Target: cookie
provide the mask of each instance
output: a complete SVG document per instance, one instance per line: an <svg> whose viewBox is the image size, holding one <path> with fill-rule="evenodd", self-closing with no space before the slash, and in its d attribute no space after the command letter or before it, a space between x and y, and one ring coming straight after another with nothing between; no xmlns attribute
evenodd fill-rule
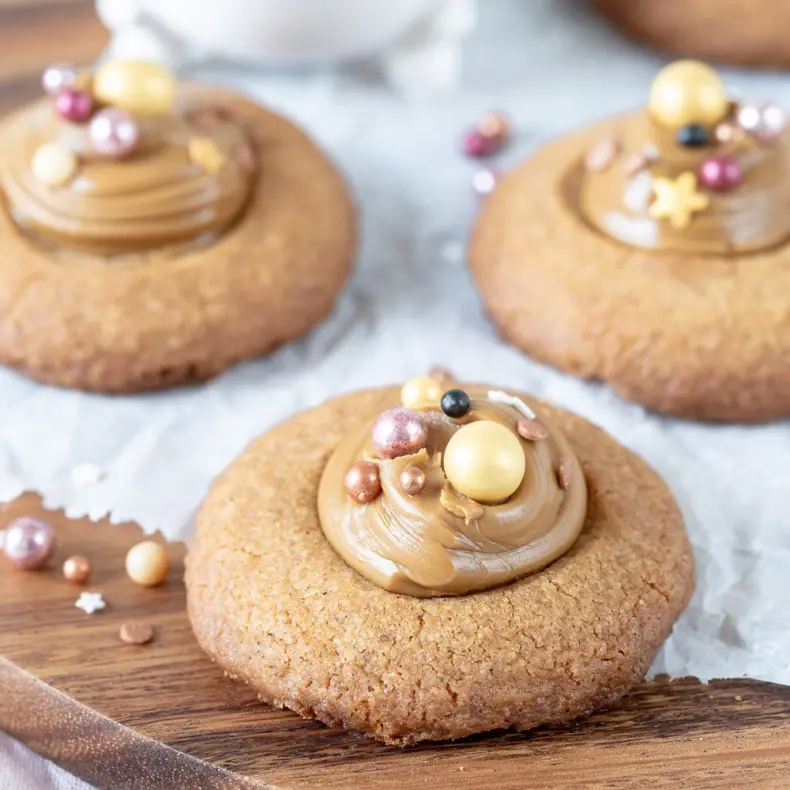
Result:
<svg viewBox="0 0 790 790"><path fill-rule="evenodd" d="M692 419L743 422L768 421L790 415L790 221L782 208L790 198L789 139L781 110L772 104L738 104L729 100L717 74L698 62L677 62L657 76L646 109L601 121L546 145L504 179L483 208L470 241L470 266L488 312L504 337L538 360L583 377L603 381L623 396L653 410Z"/></svg>
<svg viewBox="0 0 790 790"><path fill-rule="evenodd" d="M236 362L265 353L306 332L328 315L352 268L356 244L356 214L342 177L315 144L290 122L240 96L200 86L177 84L151 64L131 64L154 72L124 71L114 60L91 75L60 76L72 86L11 115L0 124L0 180L6 197L0 216L0 361L37 380L62 386L113 393L135 392L209 379ZM154 103L147 109L139 105L141 95Z"/></svg>
<svg viewBox="0 0 790 790"><path fill-rule="evenodd" d="M790 27L790 2L783 0L756 3L752 0L666 0L659 2L648 0L594 0L594 6L627 34L642 42L675 55L688 56L747 66L782 68L790 66L789 38L787 32Z"/></svg>
<svg viewBox="0 0 790 790"><path fill-rule="evenodd" d="M521 440L527 467L522 486L539 489L556 506L557 520L546 526L549 542L556 543L556 526L565 520L573 531L559 558L525 576L489 587L479 576L493 571L486 553L476 575L459 558L465 550L450 553L455 569L441 564L442 548L413 567L386 561L387 544L370 540L371 532L352 533L354 508L373 527L377 499L363 505L341 492L346 465L361 453L380 468L381 497L395 507L416 476L394 476L399 461L428 469L421 499L411 500L418 509L438 507L429 487L437 473L428 462L435 452L433 430L449 431L455 440L471 427L499 422L516 432L519 408L480 387L463 387L471 396L471 415L444 418L434 407L414 406L428 430L427 445L415 453L387 460L397 438L410 435L414 451L421 441L414 429L397 433L406 423L385 410L403 405L396 388L360 392L335 399L292 418L255 441L215 483L200 509L186 570L189 616L200 646L232 677L254 686L263 701L395 744L456 738L501 728L521 730L568 721L615 702L643 677L693 591L693 560L680 513L665 485L646 464L601 431L579 417L524 397L518 399L554 436ZM479 548L486 540L475 528L477 512L453 520L445 513L444 523L456 523ZM497 515L523 496L520 488L505 505L485 505L487 524L498 530ZM463 452L446 445L445 452L454 455L455 483L464 489ZM360 551L352 568L337 551L348 541L358 540ZM341 511L352 517L334 530L322 522ZM450 507L471 505L459 489ZM374 421L376 450L364 445ZM552 479L558 459L564 470L564 482ZM519 557L507 553L503 564L514 570ZM586 505L576 535L579 503ZM450 593L432 590L434 584L445 584ZM540 526L531 521L527 532L536 535ZM414 534L423 542L431 528ZM499 477L485 484L501 486Z"/></svg>

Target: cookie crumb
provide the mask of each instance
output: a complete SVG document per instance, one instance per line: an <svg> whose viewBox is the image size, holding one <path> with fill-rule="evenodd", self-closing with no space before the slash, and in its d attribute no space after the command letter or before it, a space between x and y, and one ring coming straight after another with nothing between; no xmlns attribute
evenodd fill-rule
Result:
<svg viewBox="0 0 790 790"><path fill-rule="evenodd" d="M153 627L147 623L136 621L125 622L121 627L119 634L120 638L125 644L136 645L141 645L146 644L152 640L154 633Z"/></svg>
<svg viewBox="0 0 790 790"><path fill-rule="evenodd" d="M568 457L561 459L558 469L558 481L560 486L563 490L567 490L571 484L573 476L573 465L571 460Z"/></svg>
<svg viewBox="0 0 790 790"><path fill-rule="evenodd" d="M546 440L549 436L549 431L543 424L538 421L533 419L521 420L517 423L517 431L520 436L525 439L534 442Z"/></svg>

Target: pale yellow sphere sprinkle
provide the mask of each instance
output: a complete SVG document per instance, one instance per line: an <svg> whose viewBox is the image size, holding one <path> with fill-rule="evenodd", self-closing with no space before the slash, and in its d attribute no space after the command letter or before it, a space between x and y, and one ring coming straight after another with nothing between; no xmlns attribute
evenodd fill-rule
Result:
<svg viewBox="0 0 790 790"><path fill-rule="evenodd" d="M713 125L719 122L727 115L729 104L725 87L718 73L711 67L701 62L692 60L681 60L670 64L660 71L652 85L649 102L649 112L656 121L672 129L678 129L689 124Z"/></svg>
<svg viewBox="0 0 790 790"><path fill-rule="evenodd" d="M61 186L69 182L74 176L77 170L78 164L75 154L67 148L56 142L49 142L38 147L33 156L31 163L31 172L37 180L51 187Z"/></svg>
<svg viewBox="0 0 790 790"><path fill-rule="evenodd" d="M435 379L428 377L420 377L409 380L403 387L401 393L402 404L405 408L416 409L434 408L439 405L443 392L441 385Z"/></svg>
<svg viewBox="0 0 790 790"><path fill-rule="evenodd" d="M144 541L131 548L127 554L125 564L127 575L137 584L148 587L157 586L164 582L169 570L169 561L164 547L152 541Z"/></svg>
<svg viewBox="0 0 790 790"><path fill-rule="evenodd" d="M480 503L491 504L501 502L513 495L522 483L526 468L525 454L520 440L513 432L499 423L482 420L465 425L451 438L446 447L444 457L444 469L447 479L458 492Z"/></svg>
<svg viewBox="0 0 790 790"><path fill-rule="evenodd" d="M125 110L133 114L148 115L164 115L172 109L176 88L176 79L168 69L157 63L139 60L112 60L103 64L96 70L93 80L93 94L97 101Z"/></svg>

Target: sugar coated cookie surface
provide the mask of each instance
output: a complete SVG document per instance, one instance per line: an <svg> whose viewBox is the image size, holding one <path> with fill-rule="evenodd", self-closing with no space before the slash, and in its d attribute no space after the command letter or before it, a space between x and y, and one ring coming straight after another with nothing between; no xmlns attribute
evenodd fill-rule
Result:
<svg viewBox="0 0 790 790"><path fill-rule="evenodd" d="M528 729L542 724L564 722L614 702L643 677L692 592L693 560L680 513L662 480L638 458L585 420L536 402L537 417L523 427L528 485L533 464L571 454L559 500L573 509L586 502L586 517L579 535L558 559L522 578L474 592L426 597L427 589L392 593L374 568L370 578L349 565L329 542L318 516L321 480L342 487L344 480L327 465L340 451L345 469L344 441L402 403L398 387L346 395L288 420L253 443L214 485L199 513L196 536L188 557L186 578L190 619L201 647L231 676L252 685L266 702L393 743L456 738L500 728ZM415 474L394 477L392 483L418 499L429 493L431 470L427 482ZM377 455L383 489L368 494L398 504L388 476L398 461ZM537 426L545 422L563 433L559 456L530 444L552 442ZM481 417L509 424L511 403L488 398L494 403ZM376 499L361 503L350 488L347 508L374 508ZM422 451L431 454L435 434L429 429L426 448L407 456L411 468ZM464 400L455 394L442 407L459 416ZM474 388L468 388L473 411L481 401ZM512 457L506 441L500 462L508 466ZM329 497L329 515L337 503Z"/></svg>

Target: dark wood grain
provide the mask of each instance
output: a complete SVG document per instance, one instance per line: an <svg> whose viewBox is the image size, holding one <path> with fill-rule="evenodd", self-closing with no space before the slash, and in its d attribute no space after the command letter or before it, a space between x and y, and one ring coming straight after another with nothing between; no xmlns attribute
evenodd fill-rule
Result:
<svg viewBox="0 0 790 790"><path fill-rule="evenodd" d="M285 788L344 788L356 784L380 790L395 788L472 789L603 787L657 786L732 787L786 787L790 761L790 688L740 679L703 686L694 680L645 683L617 708L572 726L525 734L503 733L471 738L455 744L425 745L406 750L385 746L261 705L249 689L228 680L198 649L185 616L185 593L181 580L183 545L169 545L173 568L167 584L159 589L141 589L126 578L122 565L127 549L141 537L137 526L67 520L61 513L44 514L57 529L59 547L50 572L22 573L0 564L0 653L10 664L0 665L0 727L99 786L172 787L225 787L229 771L239 786L273 786ZM89 589L102 591L109 605L105 612L88 617L73 606L80 589L65 582L57 569L68 554L88 554L96 567ZM152 622L157 634L150 646L125 646L118 637L120 625L131 618ZM37 499L28 496L2 510L0 527L14 514L41 513ZM146 780L134 767L144 764Z"/></svg>

